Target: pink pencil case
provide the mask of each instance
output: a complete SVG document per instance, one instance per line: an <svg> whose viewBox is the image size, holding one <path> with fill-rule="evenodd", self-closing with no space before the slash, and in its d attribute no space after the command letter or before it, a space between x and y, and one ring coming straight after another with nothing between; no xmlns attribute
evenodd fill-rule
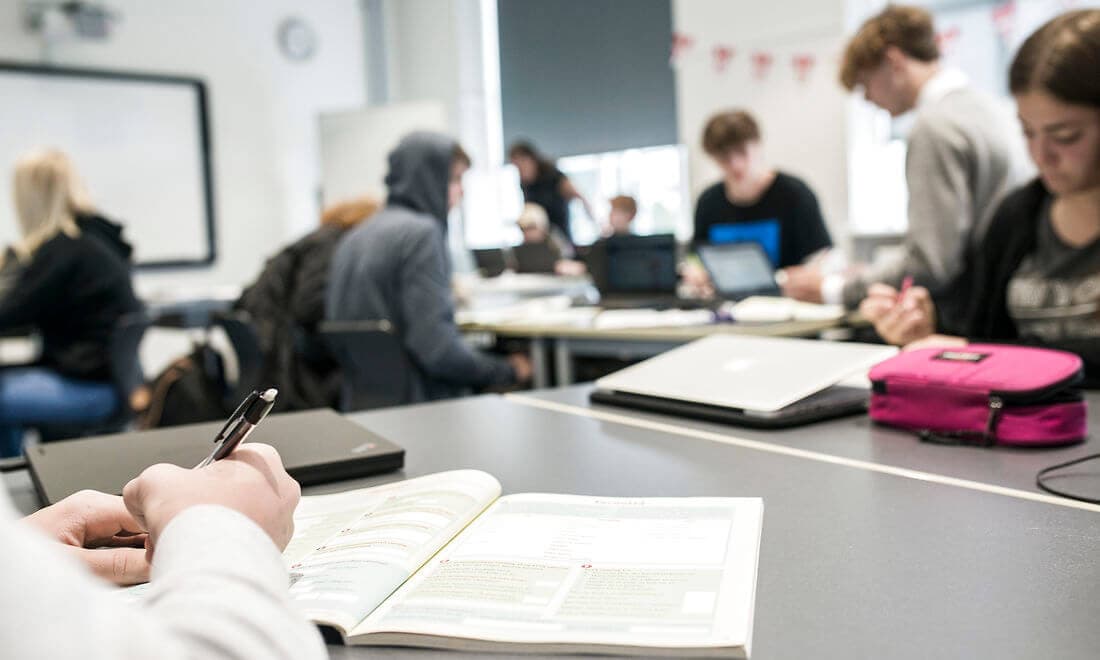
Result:
<svg viewBox="0 0 1100 660"><path fill-rule="evenodd" d="M1087 405L1076 385L1083 377L1083 363L1079 356L1065 351L1010 345L972 344L958 349L930 348L904 352L875 366L869 373L872 384L870 417L877 422L918 432L922 440L950 444L1037 446L1053 446L1081 441L1087 433Z"/></svg>

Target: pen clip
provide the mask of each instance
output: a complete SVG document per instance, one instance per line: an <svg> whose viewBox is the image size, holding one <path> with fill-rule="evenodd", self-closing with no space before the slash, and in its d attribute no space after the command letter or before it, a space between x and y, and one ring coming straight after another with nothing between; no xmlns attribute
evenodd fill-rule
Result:
<svg viewBox="0 0 1100 660"><path fill-rule="evenodd" d="M216 444L224 440L228 431L244 414L254 401L260 398L260 393L254 389L238 406L215 437L213 442Z"/></svg>

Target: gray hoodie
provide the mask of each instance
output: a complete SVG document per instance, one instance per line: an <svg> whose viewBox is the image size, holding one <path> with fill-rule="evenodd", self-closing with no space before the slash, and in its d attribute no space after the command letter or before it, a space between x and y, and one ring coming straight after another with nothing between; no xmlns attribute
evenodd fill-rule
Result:
<svg viewBox="0 0 1100 660"><path fill-rule="evenodd" d="M333 257L326 299L326 318L330 320L388 320L393 324L417 372L412 375L414 401L458 396L467 387L514 383L514 371L505 360L480 353L464 343L455 323L450 285L451 271L444 240L448 210L448 186L455 143L450 138L435 133L414 133L405 137L389 155L389 172L385 180L389 192L386 208L342 237Z"/></svg>

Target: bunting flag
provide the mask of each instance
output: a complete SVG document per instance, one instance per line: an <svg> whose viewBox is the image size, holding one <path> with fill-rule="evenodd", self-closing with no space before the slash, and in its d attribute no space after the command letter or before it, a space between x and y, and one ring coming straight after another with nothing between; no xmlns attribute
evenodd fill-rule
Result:
<svg viewBox="0 0 1100 660"><path fill-rule="evenodd" d="M791 61L796 77L799 82L806 82L815 64L816 60L814 55L806 53L792 55Z"/></svg>
<svg viewBox="0 0 1100 660"><path fill-rule="evenodd" d="M691 49L694 45L695 41L693 37L682 33L677 32L672 34L672 39L670 53L670 64L674 66L678 64L683 58L687 51Z"/></svg>
<svg viewBox="0 0 1100 660"><path fill-rule="evenodd" d="M731 60L736 56L736 50L732 46L724 45L715 45L712 50L712 55L715 71L720 74L725 73Z"/></svg>
<svg viewBox="0 0 1100 660"><path fill-rule="evenodd" d="M1015 27L1017 8L1015 0L1009 0L998 5L992 8L991 13L992 21L996 31L1003 42L1008 42L1012 37Z"/></svg>
<svg viewBox="0 0 1100 660"><path fill-rule="evenodd" d="M953 50L954 46L961 34L960 30L957 26L953 26L944 31L938 32L935 36L936 42L940 49L941 53L946 53Z"/></svg>
<svg viewBox="0 0 1100 660"><path fill-rule="evenodd" d="M757 51L751 54L752 69L754 77L758 80L762 80L766 78L773 63L774 58L771 53L762 51Z"/></svg>

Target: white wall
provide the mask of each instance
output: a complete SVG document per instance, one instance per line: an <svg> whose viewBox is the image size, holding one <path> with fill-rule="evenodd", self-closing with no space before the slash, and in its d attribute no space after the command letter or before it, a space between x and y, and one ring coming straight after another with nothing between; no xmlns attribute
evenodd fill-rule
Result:
<svg viewBox="0 0 1100 660"><path fill-rule="evenodd" d="M805 179L818 197L835 242L846 243L848 210L846 114L848 97L837 82L837 69L845 40L845 0L788 0L766 3L755 0L673 0L675 31L695 37L695 44L677 63L677 102L680 140L689 148L689 182L692 197L719 178L719 171L702 150L700 137L707 118L716 111L736 107L747 109L760 121L765 152L774 166ZM771 51L775 56L769 75L761 81L753 76L749 53L755 50ZM816 63L806 82L799 82L794 75L790 57L803 51L815 54ZM738 51L724 73L715 72L710 53L715 44L728 44Z"/></svg>
<svg viewBox="0 0 1100 660"><path fill-rule="evenodd" d="M286 242L316 224L319 171L317 114L363 105L366 79L362 15L358 0L112 0L108 4L124 17L108 41L63 42L52 49L53 64L179 74L205 79L208 89L212 130L215 204L218 236L218 261L209 269L139 275L139 285L154 287L244 283L255 277L264 259ZM42 44L22 27L19 1L5 0L0 3L0 57L40 63ZM314 29L320 46L311 61L291 62L279 52L275 33L281 19L298 15Z"/></svg>

